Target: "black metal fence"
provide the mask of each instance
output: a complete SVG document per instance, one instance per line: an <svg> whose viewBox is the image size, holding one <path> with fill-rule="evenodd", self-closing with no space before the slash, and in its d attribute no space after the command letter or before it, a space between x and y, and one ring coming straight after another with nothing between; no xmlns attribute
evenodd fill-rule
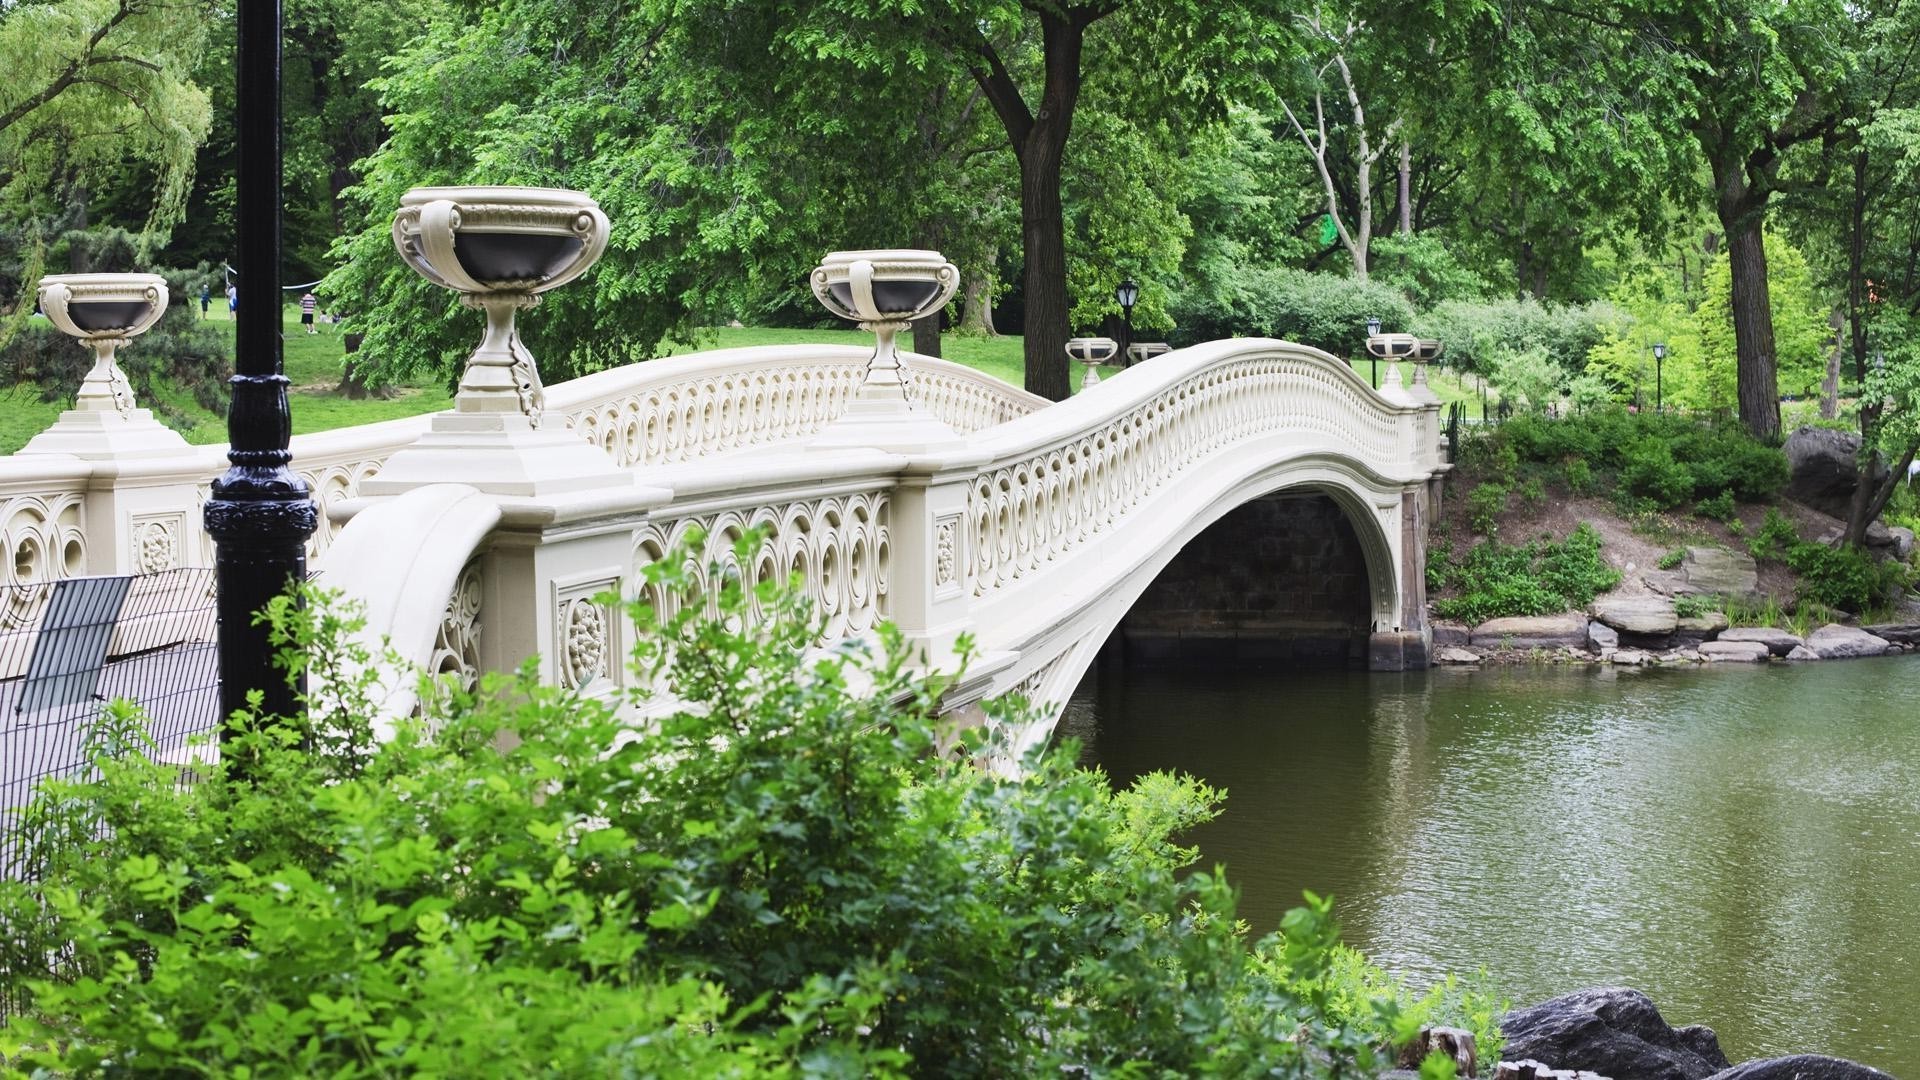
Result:
<svg viewBox="0 0 1920 1080"><path fill-rule="evenodd" d="M0 876L20 877L30 838L23 831L25 812L36 785L44 778L73 775L85 767L86 735L108 701L124 698L141 704L154 755L165 758L185 754L190 737L212 731L219 717L213 570L188 568L141 576L80 578L0 588Z"/></svg>

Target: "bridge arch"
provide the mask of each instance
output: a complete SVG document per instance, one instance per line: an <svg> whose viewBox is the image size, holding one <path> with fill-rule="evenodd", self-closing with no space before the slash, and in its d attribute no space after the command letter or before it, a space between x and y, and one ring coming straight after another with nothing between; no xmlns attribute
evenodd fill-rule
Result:
<svg viewBox="0 0 1920 1080"><path fill-rule="evenodd" d="M1117 561L1110 549L1091 550L1081 557L1106 563L1097 592L1075 611L1054 610L1053 625L1021 644L1020 660L998 679L989 694L1018 692L1039 706L1040 722L1026 730L1002 733L1002 752L1010 763L1049 738L1067 699L1092 665L1102 647L1143 596L1190 543L1235 510L1272 495L1307 492L1327 497L1341 512L1360 549L1365 566L1370 667L1388 670L1425 665L1424 525L1420 521L1421 489L1380 473L1356 457L1332 451L1302 451L1297 447L1263 445L1256 439L1234 455L1239 471L1225 461L1188 483L1184 505L1154 542Z"/></svg>

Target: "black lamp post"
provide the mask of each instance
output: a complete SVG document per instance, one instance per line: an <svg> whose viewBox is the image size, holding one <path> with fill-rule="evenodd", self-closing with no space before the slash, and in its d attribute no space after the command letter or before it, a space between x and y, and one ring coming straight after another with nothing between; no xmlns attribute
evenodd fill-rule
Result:
<svg viewBox="0 0 1920 1080"><path fill-rule="evenodd" d="M1369 338L1377 336L1381 333L1382 321L1378 316L1371 316L1367 321L1366 325ZM1378 358L1373 356L1369 350L1370 359L1371 383L1377 389L1379 384L1378 375Z"/></svg>
<svg viewBox="0 0 1920 1080"><path fill-rule="evenodd" d="M1652 350L1656 360L1656 413L1663 413L1663 363L1667 350L1667 345L1663 342L1657 342L1652 345Z"/></svg>
<svg viewBox="0 0 1920 1080"><path fill-rule="evenodd" d="M1131 314L1138 298L1139 286L1132 278L1126 278L1115 289L1115 299L1123 310L1124 331L1119 354L1122 358L1123 365L1130 365L1131 361L1130 351L1132 332Z"/></svg>
<svg viewBox="0 0 1920 1080"><path fill-rule="evenodd" d="M293 686L273 668L267 627L254 625L254 614L306 574L305 545L318 520L308 488L289 464L290 412L282 359L281 316L277 293L281 258L281 177L280 116L281 0L251 0L237 5L236 214L236 268L242 288L236 312L236 373L230 380L228 471L212 483L212 497L204 508L204 527L215 542L222 718L245 706L250 691L261 690L266 715L293 716L303 686Z"/></svg>

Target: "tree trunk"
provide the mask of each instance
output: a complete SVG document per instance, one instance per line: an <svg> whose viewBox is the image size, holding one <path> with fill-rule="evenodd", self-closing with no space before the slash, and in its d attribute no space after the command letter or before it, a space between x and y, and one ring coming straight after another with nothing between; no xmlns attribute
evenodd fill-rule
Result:
<svg viewBox="0 0 1920 1080"><path fill-rule="evenodd" d="M1843 354L1843 332L1847 323L1843 309L1836 306L1830 317L1830 326L1834 332L1834 338L1828 357L1825 375L1821 384L1821 395L1819 405L1819 414L1822 419L1829 420L1837 417L1838 393Z"/></svg>
<svg viewBox="0 0 1920 1080"><path fill-rule="evenodd" d="M1068 360L1064 350L1069 336L1070 305L1066 289L1064 223L1060 186L1060 157L1058 148L1034 147L1035 139L1021 159L1025 306L1024 350L1026 390L1053 400L1063 400L1071 394Z"/></svg>
<svg viewBox="0 0 1920 1080"><path fill-rule="evenodd" d="M387 400L398 396L397 392L391 385L370 382L365 378L357 358L358 349L363 337L361 333L348 333L342 336L345 354L341 381L335 392L341 396L350 400L380 399Z"/></svg>
<svg viewBox="0 0 1920 1080"><path fill-rule="evenodd" d="M961 327L962 332L979 334L985 336L998 336L993 322L992 305L993 279L988 272L967 276L964 288ZM993 265L994 259L985 259L986 265Z"/></svg>
<svg viewBox="0 0 1920 1080"><path fill-rule="evenodd" d="M1756 438L1776 443L1780 436L1776 346L1771 313L1763 230L1768 191L1750 185L1745 160L1718 154L1712 160L1716 189L1716 213L1724 230L1731 273L1731 303L1737 362L1737 395L1740 421Z"/></svg>
<svg viewBox="0 0 1920 1080"><path fill-rule="evenodd" d="M1400 147L1398 174L1398 198L1399 202L1398 233L1402 236L1410 236L1413 232L1413 224L1411 190L1411 173L1412 169L1410 140L1402 139Z"/></svg>
<svg viewBox="0 0 1920 1080"><path fill-rule="evenodd" d="M912 351L931 357L941 357L940 324L942 313L937 311L912 322Z"/></svg>

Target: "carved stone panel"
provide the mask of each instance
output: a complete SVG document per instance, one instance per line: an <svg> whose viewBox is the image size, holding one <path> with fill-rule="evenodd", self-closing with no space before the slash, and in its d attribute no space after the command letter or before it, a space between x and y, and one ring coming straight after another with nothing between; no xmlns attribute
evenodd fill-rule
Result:
<svg viewBox="0 0 1920 1080"><path fill-rule="evenodd" d="M132 515L130 519L129 540L131 547L128 563L137 574L154 574L180 566L185 528L184 511Z"/></svg>
<svg viewBox="0 0 1920 1080"><path fill-rule="evenodd" d="M554 629L553 660L557 682L570 688L584 690L618 680L622 659L616 615L612 605L596 601L595 596L615 591L617 578L608 576L556 584L552 624Z"/></svg>

